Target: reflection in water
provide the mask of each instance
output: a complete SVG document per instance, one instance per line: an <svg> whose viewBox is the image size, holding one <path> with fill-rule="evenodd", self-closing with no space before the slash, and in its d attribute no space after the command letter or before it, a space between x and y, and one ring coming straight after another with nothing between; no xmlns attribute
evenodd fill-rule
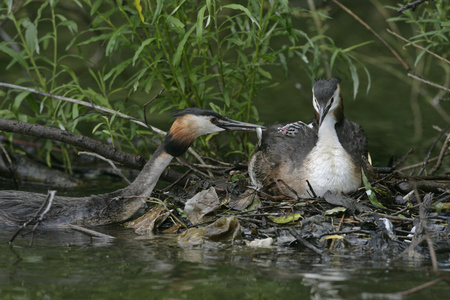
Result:
<svg viewBox="0 0 450 300"><path fill-rule="evenodd" d="M399 262L395 265L385 260L374 261L346 256L331 256L327 259L291 248L254 249L243 245L231 245L208 243L200 248L182 248L178 244L175 236L161 235L138 237L130 230L119 227L104 227L95 229L118 238L111 240L104 240L89 237L69 229L37 231L33 248L28 247L28 236L19 236L13 248L9 248L7 242L15 230L2 228L0 250L0 298L24 299L89 298L138 298L159 299L163 298L214 299L359 299L382 293L393 293L413 287L434 278L423 262ZM441 283L426 290L426 295L438 299L444 297L445 284ZM419 292L417 300L425 295Z"/></svg>

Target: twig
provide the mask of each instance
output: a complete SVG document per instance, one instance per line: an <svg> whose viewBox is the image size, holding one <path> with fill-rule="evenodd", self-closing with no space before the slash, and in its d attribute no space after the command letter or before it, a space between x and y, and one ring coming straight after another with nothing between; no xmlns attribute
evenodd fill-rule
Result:
<svg viewBox="0 0 450 300"><path fill-rule="evenodd" d="M409 247L404 250L399 254L395 257L394 256L393 261L396 261L401 259L404 255L409 254L412 250L413 252L414 248L421 244L425 239L425 237L423 236L415 240L414 238L413 238Z"/></svg>
<svg viewBox="0 0 450 300"><path fill-rule="evenodd" d="M293 227L289 227L287 228L291 235L299 242L307 248L311 250L317 254L322 255L323 253L323 251L317 248L311 244L303 238L300 235Z"/></svg>
<svg viewBox="0 0 450 300"><path fill-rule="evenodd" d="M187 167L193 171L195 173L205 178L211 178L213 177L212 173L210 173L209 169L208 172L210 174L207 174L199 170L198 170L188 163L187 161L180 157L176 157L177 161L182 165Z"/></svg>
<svg viewBox="0 0 450 300"><path fill-rule="evenodd" d="M317 196L312 186L309 181L310 180L306 180L309 190L311 193L313 198L317 198Z"/></svg>
<svg viewBox="0 0 450 300"><path fill-rule="evenodd" d="M410 207L411 206L407 206L400 210L392 214L391 217L394 216L396 216L408 210L411 210L418 207L420 205L418 204L415 205Z"/></svg>
<svg viewBox="0 0 450 300"><path fill-rule="evenodd" d="M35 89L25 87L7 83L0 82L0 86L21 90L40 95L76 104L92 108L96 110L106 112L112 115L116 114L119 117L123 119L128 120L144 127L149 128L145 123L139 120L127 115L111 109L98 105L93 104L83 101L78 100L49 93L40 91ZM151 126L150 127L151 130L158 133L162 135L166 135L167 133L155 127Z"/></svg>
<svg viewBox="0 0 450 300"><path fill-rule="evenodd" d="M233 166L233 164L227 163L211 157L203 157L204 160L209 160L218 164L226 166Z"/></svg>
<svg viewBox="0 0 450 300"><path fill-rule="evenodd" d="M158 98L165 90L165 88L164 88L160 90L151 100L144 104L143 108L144 120L145 124L151 129L153 127L149 126L146 116L146 109L147 105L148 105Z"/></svg>
<svg viewBox="0 0 450 300"><path fill-rule="evenodd" d="M438 271L438 265L435 251L431 240L429 235L428 228L428 223L429 213L432 203L433 198L433 194L430 193L425 195L423 201L422 201L419 193L417 188L414 189L415 196L419 205L419 214L420 222L416 226L416 231L422 231L424 235L427 242L428 247L433 268L433 270L436 274Z"/></svg>
<svg viewBox="0 0 450 300"><path fill-rule="evenodd" d="M19 233L31 223L36 222L35 226L33 228L32 233L32 237L30 241L30 247L32 246L34 235L34 233L37 227L41 222L52 206L54 197L55 197L56 191L49 191L46 199L41 206L34 216L29 219L23 223L11 238L9 241L10 246L11 245Z"/></svg>
<svg viewBox="0 0 450 300"><path fill-rule="evenodd" d="M160 191L163 193L168 191L174 186L177 184L187 176L192 170L188 169L185 173L172 183Z"/></svg>
<svg viewBox="0 0 450 300"><path fill-rule="evenodd" d="M436 171L438 170L442 163L443 158L449 145L450 139L450 134L447 134L447 137L442 147L436 163L429 172L428 174L431 175Z"/></svg>
<svg viewBox="0 0 450 300"><path fill-rule="evenodd" d="M341 229L341 227L343 223L343 221L345 217L345 211L342 215L341 219L338 226L337 231L340 231ZM333 249L335 241L335 239L332 239L332 241L330 245L329 250L330 252Z"/></svg>
<svg viewBox="0 0 450 300"><path fill-rule="evenodd" d="M18 190L18 186L14 171L12 161L8 153L4 147L2 143L0 143L0 147L5 156L7 161L8 161L8 168L11 175L12 180L13 180L14 187L17 191Z"/></svg>
<svg viewBox="0 0 450 300"><path fill-rule="evenodd" d="M397 165L398 166L405 161L410 154L414 153L415 149L414 148L410 148L406 154L395 162L392 167L392 168L396 169Z"/></svg>
<svg viewBox="0 0 450 300"><path fill-rule="evenodd" d="M417 80L432 86L443 90L449 92L450 92L450 88L447 88L443 86L437 84L424 79L418 76L411 73L408 73L407 75Z"/></svg>
<svg viewBox="0 0 450 300"><path fill-rule="evenodd" d="M437 278L433 280L405 291L404 291L397 293L403 296L406 296L414 293L424 289L442 281L444 279L440 278Z"/></svg>
<svg viewBox="0 0 450 300"><path fill-rule="evenodd" d="M185 228L188 228L188 226L184 223L171 212L173 211L169 209L165 203L161 200L157 198L153 197L146 197L151 200L156 201L165 208L174 219Z"/></svg>
<svg viewBox="0 0 450 300"><path fill-rule="evenodd" d="M318 236L319 239L326 236L337 235L345 234L360 233L365 234L369 234L372 232L369 230L360 229L356 229L354 230L348 230L336 231L322 234Z"/></svg>
<svg viewBox="0 0 450 300"><path fill-rule="evenodd" d="M115 237L105 234L92 230L76 225L70 224L68 226L73 230L81 232L90 236L102 238L107 239L114 239Z"/></svg>
<svg viewBox="0 0 450 300"><path fill-rule="evenodd" d="M418 0L410 3L408 3L404 6L397 10L398 13L401 13L406 10L411 9L413 10L414 12L418 5L430 0Z"/></svg>
<svg viewBox="0 0 450 300"><path fill-rule="evenodd" d="M431 155L431 153L434 149L437 143L444 134L446 131L450 129L450 124L448 124L440 133L433 143L428 152L423 162L422 167L419 172L418 175L421 175L424 171L428 162L429 158Z"/></svg>
<svg viewBox="0 0 450 300"><path fill-rule="evenodd" d="M377 38L387 47L396 58L403 66L405 70L409 70L409 66L407 64L393 48L377 33L366 23L362 20L348 8L336 0L332 0L332 1L344 10L367 29Z"/></svg>
<svg viewBox="0 0 450 300"><path fill-rule="evenodd" d="M47 204L43 212L40 214L38 219L32 230L32 234L29 246L31 247L33 243L35 231L42 221L47 213L49 212L51 207L53 203L54 198L56 193L56 191L49 191L47 197L46 202L47 200Z"/></svg>
<svg viewBox="0 0 450 300"><path fill-rule="evenodd" d="M397 172L401 172L418 167L422 166L423 164L423 162L422 162L411 165L407 166L406 166L397 170ZM439 158L437 157L433 157L428 160L427 164L435 161ZM444 157L449 155L450 153L446 153L445 152Z"/></svg>
<svg viewBox="0 0 450 300"><path fill-rule="evenodd" d="M234 167L231 164L231 168L230 166L219 166L209 165L197 164L193 163L192 165L196 167L201 168L215 170L227 170Z"/></svg>
<svg viewBox="0 0 450 300"><path fill-rule="evenodd" d="M274 178L274 181L277 187L281 194L289 198L293 198L291 196L284 194L279 184L280 181L290 192L291 192L295 195L296 199L299 199L299 197L296 191L292 188L286 183L281 179Z"/></svg>
<svg viewBox="0 0 450 300"><path fill-rule="evenodd" d="M424 51L445 62L450 65L450 61L429 50L419 45L412 42L396 33L388 29L387 28L387 32L408 43L415 47L420 49Z"/></svg>
<svg viewBox="0 0 450 300"><path fill-rule="evenodd" d="M96 110L103 111L111 114L112 115L116 114L119 117L123 119L128 120L146 128L148 128L157 133L165 136L167 133L153 126L148 125L141 121L132 117L114 110L101 106L70 98L56 95L50 93L44 92L34 89L16 85L2 82L0 82L0 86L26 91L36 94L56 99L77 104L88 107L92 107ZM200 163L205 164L201 157L190 147L187 151L196 158Z"/></svg>
<svg viewBox="0 0 450 300"><path fill-rule="evenodd" d="M408 221L412 222L415 220L412 218L402 217L391 215L383 214L382 213L383 217L393 220L400 221L405 222L403 221Z"/></svg>
<svg viewBox="0 0 450 300"><path fill-rule="evenodd" d="M93 156L100 159L105 161L109 163L113 169L115 173L123 179L127 184L131 184L130 180L124 176L124 175L115 165L112 161L96 153L79 151L81 152L78 152L78 155L84 155Z"/></svg>

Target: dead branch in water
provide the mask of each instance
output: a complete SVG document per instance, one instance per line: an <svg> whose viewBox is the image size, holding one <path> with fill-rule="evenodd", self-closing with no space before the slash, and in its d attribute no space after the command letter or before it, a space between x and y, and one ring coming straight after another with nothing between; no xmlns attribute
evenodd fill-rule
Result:
<svg viewBox="0 0 450 300"><path fill-rule="evenodd" d="M33 223L35 223L35 224L32 230L32 235L29 246L31 247L33 243L34 237L34 233L37 228L40 224L44 218L46 214L50 211L51 206L52 206L56 191L49 191L46 200L45 200L40 208L33 217L28 220L21 226L19 228L9 241L10 246L11 245L19 233L29 225Z"/></svg>

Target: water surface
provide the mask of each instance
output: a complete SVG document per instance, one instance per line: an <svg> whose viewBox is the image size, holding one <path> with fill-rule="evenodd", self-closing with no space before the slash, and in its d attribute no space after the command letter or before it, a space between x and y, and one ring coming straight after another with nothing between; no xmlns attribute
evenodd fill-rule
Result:
<svg viewBox="0 0 450 300"><path fill-rule="evenodd" d="M290 248L255 249L240 245L209 244L201 248L187 249L179 246L174 235L162 235L139 237L131 230L116 226L96 228L118 238L111 240L92 238L69 229L49 230L37 230L32 248L28 246L30 235L19 235L11 249L7 242L16 229L2 228L0 235L0 299L7 299L404 299L398 294L387 294L403 291L437 278L427 261L390 261L389 258L378 260L340 256L333 256L325 260L306 251ZM449 299L449 285L442 282L407 297L407 299ZM450 277L450 269L442 269L445 276Z"/></svg>

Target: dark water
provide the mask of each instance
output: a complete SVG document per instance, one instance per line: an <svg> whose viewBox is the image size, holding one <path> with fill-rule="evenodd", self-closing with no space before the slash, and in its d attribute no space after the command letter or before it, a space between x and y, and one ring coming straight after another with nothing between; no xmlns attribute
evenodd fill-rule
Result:
<svg viewBox="0 0 450 300"><path fill-rule="evenodd" d="M138 237L130 230L119 227L102 227L100 231L118 237L112 240L92 238L68 229L37 231L32 248L28 247L30 235L18 237L11 249L7 242L14 230L2 228L0 235L0 299L450 299L449 285L441 282L405 298L396 293L419 285L436 278L427 261L402 261L392 262L388 259L374 260L340 256L333 256L326 261L310 253L289 248L254 249L246 246L214 244L195 249L183 248L178 245L175 236L159 235L151 237ZM441 271L449 278L450 272L448 268Z"/></svg>

